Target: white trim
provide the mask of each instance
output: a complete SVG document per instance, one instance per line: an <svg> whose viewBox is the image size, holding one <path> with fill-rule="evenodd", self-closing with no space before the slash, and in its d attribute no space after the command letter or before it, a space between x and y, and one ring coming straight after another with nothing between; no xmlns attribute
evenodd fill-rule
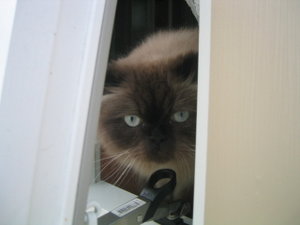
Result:
<svg viewBox="0 0 300 225"><path fill-rule="evenodd" d="M117 0L109 0L101 3L101 8L98 1L94 8L99 10L95 14L99 18L94 21L101 21L101 24L95 24L93 29L101 28L100 34L98 39L91 43L90 48L96 51L97 59L95 68L91 94L90 98L83 102L89 104L89 108L88 117L85 126L86 126L83 150L81 157L81 167L77 174L78 178L78 185L75 208L74 221L74 225L82 225L85 211L87 206L87 201L89 186L94 182L95 174L94 175L95 167L95 149L97 146L97 134L98 122L100 111L101 99L103 91L103 87L108 59L113 27L115 13L117 2ZM92 43L98 43L97 48L95 48L96 45ZM81 129L77 129L79 133Z"/></svg>
<svg viewBox="0 0 300 225"><path fill-rule="evenodd" d="M16 0L4 0L0 1L0 53L0 103L1 105L2 84L3 85L6 66L11 36L13 25L14 17L16 6Z"/></svg>
<svg viewBox="0 0 300 225"><path fill-rule="evenodd" d="M205 225L205 198L207 158L208 129L209 98L210 76L210 52L211 42L210 38L211 32L211 0L200 0L199 35L199 61L198 80L197 113L196 155L195 178L194 205L194 213L193 224L201 225Z"/></svg>
<svg viewBox="0 0 300 225"><path fill-rule="evenodd" d="M0 162L0 174L2 186L0 196L1 202L5 202L5 207L1 207L0 216L0 224L21 225L29 224L34 225L70 225L74 223L74 215L76 195L88 190L81 189L77 194L79 174L88 118L89 104L92 88L100 31L103 20L105 3L112 2L103 0L87 0L83 1L63 0L42 1L38 0L27 0L17 2L16 14L7 66L6 77L3 87L2 103L0 110ZM86 203L86 198L84 202L76 203L85 207Z"/></svg>

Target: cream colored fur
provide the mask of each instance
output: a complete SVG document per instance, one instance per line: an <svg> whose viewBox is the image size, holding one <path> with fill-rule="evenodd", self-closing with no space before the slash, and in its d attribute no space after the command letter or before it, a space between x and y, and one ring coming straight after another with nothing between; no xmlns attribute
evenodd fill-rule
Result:
<svg viewBox="0 0 300 225"><path fill-rule="evenodd" d="M118 60L118 65L135 65L138 61L140 65L144 63L148 64L154 64L169 60L169 59L173 59L179 56L185 55L189 53L198 53L198 29L181 29L179 30L161 31L149 37L136 48L127 56Z"/></svg>

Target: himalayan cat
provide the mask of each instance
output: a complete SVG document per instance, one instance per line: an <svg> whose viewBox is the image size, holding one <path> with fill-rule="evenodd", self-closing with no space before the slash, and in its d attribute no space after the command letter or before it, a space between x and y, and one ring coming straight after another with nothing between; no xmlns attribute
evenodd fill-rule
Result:
<svg viewBox="0 0 300 225"><path fill-rule="evenodd" d="M173 200L186 198L188 193L193 191L194 171L196 113L198 42L198 29L183 29L158 32L148 37L127 55L109 63L100 115L99 130L99 135L101 146L101 175L102 179L135 193L139 194L145 182L154 171L163 168L169 168L175 170L177 177L177 184L173 194Z"/></svg>

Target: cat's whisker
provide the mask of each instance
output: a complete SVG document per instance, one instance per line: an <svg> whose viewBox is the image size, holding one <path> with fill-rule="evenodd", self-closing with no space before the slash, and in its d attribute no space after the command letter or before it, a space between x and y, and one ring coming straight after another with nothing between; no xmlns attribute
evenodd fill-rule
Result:
<svg viewBox="0 0 300 225"><path fill-rule="evenodd" d="M97 162L102 161L115 158L117 157L118 158L121 156L130 153L127 151L117 154L115 154L110 156L104 157L99 158L101 159L95 160L95 162Z"/></svg>
<svg viewBox="0 0 300 225"><path fill-rule="evenodd" d="M183 162L184 160L183 164L184 170L186 173L186 175L190 174L190 166L188 161L187 158L183 157Z"/></svg>
<svg viewBox="0 0 300 225"><path fill-rule="evenodd" d="M186 152L193 152L194 154L195 150L195 144L187 143L183 143L183 147L179 150Z"/></svg>
<svg viewBox="0 0 300 225"><path fill-rule="evenodd" d="M189 155L194 155L195 154L195 150L191 149L187 149L180 151L186 153Z"/></svg>
<svg viewBox="0 0 300 225"><path fill-rule="evenodd" d="M129 152L124 152L126 153L116 155L113 157L111 157L111 158L107 164L108 165L105 165L102 169L102 171L105 170L106 167L110 165L110 164L118 159L122 156L126 155L127 153L127 158L129 156Z"/></svg>
<svg viewBox="0 0 300 225"><path fill-rule="evenodd" d="M95 177L93 181L93 183L95 183L101 174L101 171L99 171L97 175Z"/></svg>
<svg viewBox="0 0 300 225"><path fill-rule="evenodd" d="M123 160L123 163L118 166L120 167L118 167L114 170L112 172L108 177L104 177L103 180L107 180L115 175L119 172L120 172L123 167L124 169L124 164L123 166L124 162L125 162L129 159L130 155L126 155L128 156Z"/></svg>
<svg viewBox="0 0 300 225"><path fill-rule="evenodd" d="M127 174L128 170L129 172L130 170L131 169L133 164L134 164L135 160L132 160L126 167L122 173L114 184L114 185L118 184L119 180L121 185L123 178L125 178Z"/></svg>
<svg viewBox="0 0 300 225"><path fill-rule="evenodd" d="M131 153L133 158L136 159L137 159L141 156L145 154L141 151L132 151L132 153Z"/></svg>
<svg viewBox="0 0 300 225"><path fill-rule="evenodd" d="M119 167L116 167L113 171L112 169L111 173L104 177L102 177L102 180L106 180L106 181L113 177L120 172L123 167L121 166L123 165L119 165Z"/></svg>
<svg viewBox="0 0 300 225"><path fill-rule="evenodd" d="M109 165L114 161L124 155L128 154L128 151L125 151L125 152L111 156L112 157L105 157L106 159L109 158L111 159L99 172L96 176L95 175L94 182L95 182L101 174L106 168L108 168Z"/></svg>
<svg viewBox="0 0 300 225"><path fill-rule="evenodd" d="M133 172L131 174L130 171L132 171L133 165L134 167L135 161L131 166L131 167L128 171L126 175L121 182L122 183L125 179L127 180L126 181L127 182L123 183L123 185L127 185L130 180L135 177L136 178L137 178ZM128 179L127 179L126 178L128 177ZM127 176L129 175L129 177Z"/></svg>
<svg viewBox="0 0 300 225"><path fill-rule="evenodd" d="M176 164L177 166L182 172L184 174L187 176L191 173L190 161L188 160L186 156L187 156L184 152L180 151L182 152L178 152L178 159L176 160Z"/></svg>
<svg viewBox="0 0 300 225"><path fill-rule="evenodd" d="M108 181L109 179L115 177L121 170L122 166L119 167L114 170L107 176L102 178L102 180Z"/></svg>
<svg viewBox="0 0 300 225"><path fill-rule="evenodd" d="M181 168L183 172L183 174L188 175L189 174L188 171L189 170L188 167L186 159L186 156L185 158L183 154L182 153L181 161L180 166L181 164Z"/></svg>
<svg viewBox="0 0 300 225"><path fill-rule="evenodd" d="M176 153L178 154L178 157L177 158L179 159L175 160L176 167L180 170L182 170L181 166L182 167L181 163L182 165L180 158L181 160L182 156L181 152Z"/></svg>

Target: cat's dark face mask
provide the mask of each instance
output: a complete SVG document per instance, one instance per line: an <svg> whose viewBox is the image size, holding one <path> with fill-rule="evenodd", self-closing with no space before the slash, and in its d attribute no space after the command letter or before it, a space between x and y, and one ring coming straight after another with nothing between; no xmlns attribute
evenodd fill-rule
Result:
<svg viewBox="0 0 300 225"><path fill-rule="evenodd" d="M163 64L163 68L139 67L122 68L115 65L111 67L108 74L105 93L100 118L100 133L104 147L108 147L116 153L124 151L130 151L135 158L145 161L152 161L158 163L164 163L177 158L183 157L190 149L194 149L195 140L196 108L196 98L197 84L196 86L197 55L193 54L176 59L167 67Z"/></svg>

